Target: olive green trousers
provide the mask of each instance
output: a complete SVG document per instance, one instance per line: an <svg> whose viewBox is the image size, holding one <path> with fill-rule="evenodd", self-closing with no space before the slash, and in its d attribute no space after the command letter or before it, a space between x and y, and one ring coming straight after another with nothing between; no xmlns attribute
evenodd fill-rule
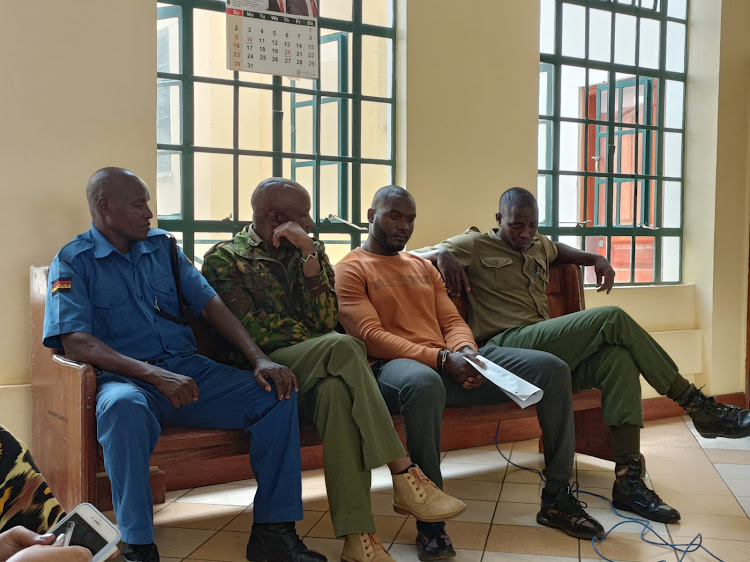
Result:
<svg viewBox="0 0 750 562"><path fill-rule="evenodd" d="M302 416L312 420L323 440L324 473L334 532L339 538L351 533L376 533L370 500L371 470L406 455L368 363L364 344L355 338L337 333L331 333L269 353L270 360L289 367L297 378L299 386L299 409Z"/></svg>
<svg viewBox="0 0 750 562"><path fill-rule="evenodd" d="M660 395L665 395L673 381L680 375L674 362L650 335L619 307L599 307L540 322L534 325L511 328L492 338L486 343L506 347L516 347L545 351L554 355L566 362L571 369L573 390L584 390L595 388L602 390L602 407L605 424L610 427L627 424L643 427L639 373Z"/></svg>

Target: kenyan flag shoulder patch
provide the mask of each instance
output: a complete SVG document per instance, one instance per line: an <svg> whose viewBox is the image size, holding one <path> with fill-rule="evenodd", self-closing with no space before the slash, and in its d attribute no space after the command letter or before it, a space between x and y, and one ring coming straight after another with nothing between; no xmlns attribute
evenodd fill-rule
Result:
<svg viewBox="0 0 750 562"><path fill-rule="evenodd" d="M61 292L66 292L71 290L72 284L72 277L61 277L56 280L52 282L52 294L53 296Z"/></svg>

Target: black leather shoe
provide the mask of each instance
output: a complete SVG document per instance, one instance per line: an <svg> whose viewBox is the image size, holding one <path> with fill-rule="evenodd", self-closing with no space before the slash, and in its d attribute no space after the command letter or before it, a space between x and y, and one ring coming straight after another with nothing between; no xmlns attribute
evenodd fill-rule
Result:
<svg viewBox="0 0 750 562"><path fill-rule="evenodd" d="M143 545L138 545L123 543L122 557L125 562L159 562L160 559L157 547L154 543Z"/></svg>
<svg viewBox="0 0 750 562"><path fill-rule="evenodd" d="M293 522L286 523L253 524L252 533L247 546L246 557L250 562L326 562L328 558L307 548L297 534Z"/></svg>
<svg viewBox="0 0 750 562"><path fill-rule="evenodd" d="M731 438L742 438L750 436L750 410L740 408L735 406L718 403L714 398L706 396L692 384L689 388L680 396L676 400L679 405L683 407L691 418L698 433L705 438L714 438L718 437Z"/></svg>
<svg viewBox="0 0 750 562"><path fill-rule="evenodd" d="M645 472L645 463L641 454L617 457L615 466L616 480L613 487L612 498L614 507L621 510L633 512L650 520L665 523L676 523L681 517L679 512L662 501L657 494L646 486L642 479Z"/></svg>
<svg viewBox="0 0 750 562"><path fill-rule="evenodd" d="M589 540L595 537L601 538L606 534L601 524L584 511L586 504L578 500L574 494L577 489L577 483L561 488L553 495L545 489L542 492L542 498L541 509L536 518L538 524L558 529L569 535L580 539Z"/></svg>

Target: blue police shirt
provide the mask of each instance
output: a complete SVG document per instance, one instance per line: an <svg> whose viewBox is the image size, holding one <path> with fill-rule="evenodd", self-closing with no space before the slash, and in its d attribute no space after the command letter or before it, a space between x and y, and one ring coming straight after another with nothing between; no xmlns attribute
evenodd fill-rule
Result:
<svg viewBox="0 0 750 562"><path fill-rule="evenodd" d="M157 300L159 308L175 316L180 315L174 276L171 268L169 239L165 230L151 229L146 240L133 243L129 254L122 255L92 224L91 230L79 235L59 251L50 265L43 333L43 345L57 349L63 348L60 335L75 332L87 332L124 355L141 360L154 360L195 353L196 345L191 329L160 316L154 307ZM181 282L185 302L196 318L216 293L178 248Z"/></svg>

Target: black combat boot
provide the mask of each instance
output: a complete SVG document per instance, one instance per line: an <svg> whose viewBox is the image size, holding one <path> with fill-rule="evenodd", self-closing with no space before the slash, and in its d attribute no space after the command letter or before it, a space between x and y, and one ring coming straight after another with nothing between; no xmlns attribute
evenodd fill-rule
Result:
<svg viewBox="0 0 750 562"><path fill-rule="evenodd" d="M122 557L125 562L159 562L160 558L157 546L153 543L142 545L123 543Z"/></svg>
<svg viewBox="0 0 750 562"><path fill-rule="evenodd" d="M251 562L326 562L328 558L307 548L297 534L293 522L286 523L253 524L252 533L247 546L246 557Z"/></svg>
<svg viewBox="0 0 750 562"><path fill-rule="evenodd" d="M593 538L603 538L605 534L604 528L598 521L585 512L586 504L579 501L575 495L578 485L574 482L573 487L569 485L561 488L554 494L549 492L545 487L542 491L541 509L536 518L538 524L558 529L569 535L580 539L589 540Z"/></svg>
<svg viewBox="0 0 750 562"><path fill-rule="evenodd" d="M706 396L691 383L689 388L674 400L687 412L692 419L695 427L699 434L705 438L712 438L721 437L734 439L750 436L750 410L740 408L736 406L718 403L714 398Z"/></svg>
<svg viewBox="0 0 750 562"><path fill-rule="evenodd" d="M616 465L615 470L616 480L613 487L612 498L614 507L618 509L633 512L651 520L663 523L674 523L680 520L679 512L662 501L657 494L646 486L642 479L645 474L645 462L641 454L618 457L615 459Z"/></svg>

